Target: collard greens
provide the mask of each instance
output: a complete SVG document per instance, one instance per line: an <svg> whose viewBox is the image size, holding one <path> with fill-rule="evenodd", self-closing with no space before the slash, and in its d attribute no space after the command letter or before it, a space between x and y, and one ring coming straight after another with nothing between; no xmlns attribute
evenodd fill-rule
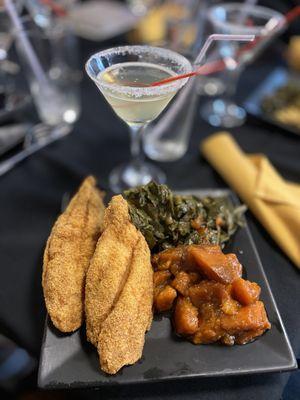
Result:
<svg viewBox="0 0 300 400"><path fill-rule="evenodd" d="M243 214L246 208L246 206L234 207L227 197L219 197L217 198L207 197L200 199L194 196L184 196L175 194L165 185L159 185L154 182L150 182L149 184L125 191L123 194L129 205L129 211L133 223L143 234L152 252L157 252L167 248L183 244L195 244L206 243L219 244L223 245L235 232L238 227L243 225Z"/></svg>

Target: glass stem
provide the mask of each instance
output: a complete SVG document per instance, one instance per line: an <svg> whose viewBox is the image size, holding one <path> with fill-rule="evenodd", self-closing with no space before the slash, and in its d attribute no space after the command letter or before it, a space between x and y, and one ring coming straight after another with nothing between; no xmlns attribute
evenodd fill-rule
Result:
<svg viewBox="0 0 300 400"><path fill-rule="evenodd" d="M130 145L132 161L131 161L134 166L138 167L142 164L143 160L142 143L142 134L146 126L147 125L131 125L129 126L130 132Z"/></svg>
<svg viewBox="0 0 300 400"><path fill-rule="evenodd" d="M226 99L230 100L234 102L234 99L236 94L237 88L237 84L240 76L241 70L240 66L235 68L236 69L231 70L227 69L225 73L225 77L226 87L225 95Z"/></svg>

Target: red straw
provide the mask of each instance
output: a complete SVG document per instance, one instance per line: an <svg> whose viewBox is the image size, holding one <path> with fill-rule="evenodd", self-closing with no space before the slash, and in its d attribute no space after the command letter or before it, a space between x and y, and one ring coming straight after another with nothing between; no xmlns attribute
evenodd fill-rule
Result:
<svg viewBox="0 0 300 400"><path fill-rule="evenodd" d="M66 9L52 0L40 0L42 4L43 4L49 7L54 14L59 17L65 17L67 16L67 12Z"/></svg>
<svg viewBox="0 0 300 400"><path fill-rule="evenodd" d="M189 73L179 75L149 84L149 86L154 87L169 83L174 81L199 75L209 75L209 74L222 71L225 67L225 63L223 59L220 59L207 63L200 67L196 70Z"/></svg>
<svg viewBox="0 0 300 400"><path fill-rule="evenodd" d="M199 75L199 74L203 75L207 75L213 73L221 71L225 68L225 63L222 58L221 59L205 64L194 71L186 74L179 75L172 77L159 81L150 84L150 86L158 86L176 81L182 79L191 77ZM285 14L284 19L284 25L289 24L294 20L300 16L300 6L297 6ZM258 37L253 41L248 43L242 47L238 53L239 57L243 52L251 50L255 46L262 40L266 37L260 36L262 37Z"/></svg>
<svg viewBox="0 0 300 400"><path fill-rule="evenodd" d="M285 15L285 23L289 23L293 21L295 19L300 16L300 6L296 6Z"/></svg>
<svg viewBox="0 0 300 400"><path fill-rule="evenodd" d="M296 6L286 14L284 18L284 24L283 22L282 26L289 24L295 19L300 16L300 6ZM238 54L239 55L246 51L248 51L252 49L254 47L261 41L266 38L263 36L259 36L261 37L257 37L253 42L249 43L248 43L241 48ZM278 26L273 29L278 29Z"/></svg>

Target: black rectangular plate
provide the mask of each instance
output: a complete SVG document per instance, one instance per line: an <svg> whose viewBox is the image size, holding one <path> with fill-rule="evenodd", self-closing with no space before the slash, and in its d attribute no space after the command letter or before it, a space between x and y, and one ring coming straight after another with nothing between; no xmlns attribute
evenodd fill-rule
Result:
<svg viewBox="0 0 300 400"><path fill-rule="evenodd" d="M38 387L43 388L72 388L95 387L105 385L124 384L198 377L211 377L293 370L297 368L296 360L291 347L252 238L247 226L238 231L226 247L224 252L233 252L237 254L240 261L244 267L244 274L247 279L257 282L261 286L262 292L261 297L264 302L272 328L257 340L247 345L228 347L216 344L212 345L194 345L174 335L170 321L166 316L154 320L151 329L147 334L142 359L134 365L125 367L114 376L110 376L100 371L96 349L86 341L84 328L72 334L63 334L57 331L48 318L46 323L39 368ZM191 190L183 193L195 194L200 197L207 195L215 196L228 195L236 202L230 191L224 190Z"/></svg>
<svg viewBox="0 0 300 400"><path fill-rule="evenodd" d="M244 103L244 107L249 114L254 116L268 123L281 128L287 131L295 134L300 135L300 130L295 127L285 124L281 123L264 112L261 107L261 103L266 95L271 95L279 87L287 83L290 79L299 80L299 78L291 74L287 69L282 67L278 67L271 72L268 76L249 96Z"/></svg>

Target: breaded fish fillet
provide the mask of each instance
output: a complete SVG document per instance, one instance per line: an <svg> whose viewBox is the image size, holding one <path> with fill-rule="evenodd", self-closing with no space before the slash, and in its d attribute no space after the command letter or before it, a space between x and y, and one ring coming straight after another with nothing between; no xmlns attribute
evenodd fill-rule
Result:
<svg viewBox="0 0 300 400"><path fill-rule="evenodd" d="M112 374L117 372L122 366L136 362L141 356L144 343L145 332L150 327L152 319L153 284L153 275L148 246L143 236L130 221L127 202L120 196L114 196L105 212L104 223L104 231L98 242L97 247L91 262L86 281L86 314L87 338L98 348L101 366L104 371Z"/></svg>
<svg viewBox="0 0 300 400"><path fill-rule="evenodd" d="M106 319L117 301L120 294L127 279L132 255L132 249L138 241L138 232L134 226L129 222L128 207L127 203L121 195L113 197L105 212L104 221L104 230L99 240L87 274L85 294L85 305L86 317L87 339L97 347L98 338L102 322Z"/></svg>
<svg viewBox="0 0 300 400"><path fill-rule="evenodd" d="M84 312L84 295L85 279L87 270L95 249L98 238L103 229L103 220L104 212L103 195L96 187L96 180L91 176L84 180L78 191L73 197L65 211L57 220L48 239L44 255L42 283L46 305L49 314L54 325L62 332L71 332L79 328L83 322Z"/></svg>
<svg viewBox="0 0 300 400"><path fill-rule="evenodd" d="M140 233L140 237L133 249L129 275L118 301L113 309L102 325L98 340L98 350L101 368L104 371L110 374L114 374L125 365L133 364L141 358L145 339L145 332L150 326L152 318L152 312L153 290L152 286L153 278L153 273L150 261L150 251L144 238Z"/></svg>

